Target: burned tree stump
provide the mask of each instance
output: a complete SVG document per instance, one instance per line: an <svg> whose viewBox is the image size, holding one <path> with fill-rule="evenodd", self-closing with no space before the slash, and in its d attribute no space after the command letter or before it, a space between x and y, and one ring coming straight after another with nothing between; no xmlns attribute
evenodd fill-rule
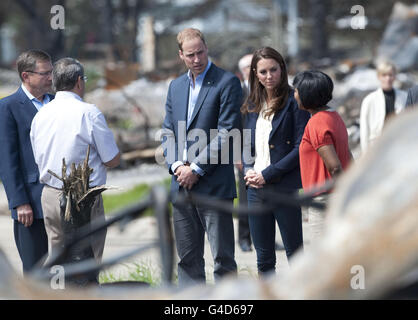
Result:
<svg viewBox="0 0 418 320"><path fill-rule="evenodd" d="M64 235L63 244L64 247L74 240L79 229L90 224L91 220L91 212L97 196L108 188L104 186L100 186L92 188L89 187L89 179L93 169L89 167L88 163L90 151L90 146L88 146L85 160L80 164L71 163L71 172L67 177L67 165L64 157L62 168L62 176L60 177L55 173L49 170L48 172L55 177L63 182L62 193L60 200L60 207L61 223ZM89 237L70 247L59 263L64 264L71 263L75 263L89 259L94 259L94 256ZM88 274L81 274L66 280L75 285L82 286L89 284L96 283L98 274L95 272Z"/></svg>

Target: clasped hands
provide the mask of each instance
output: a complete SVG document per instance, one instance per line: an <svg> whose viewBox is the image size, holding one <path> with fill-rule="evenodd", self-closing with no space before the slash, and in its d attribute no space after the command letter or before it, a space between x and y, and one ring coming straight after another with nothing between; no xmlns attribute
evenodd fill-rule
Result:
<svg viewBox="0 0 418 320"><path fill-rule="evenodd" d="M174 174L177 178L177 183L178 181L179 185L188 190L190 190L193 186L198 181L199 177L198 175L193 173L191 168L189 167L191 166L181 165L183 166L179 166L175 171Z"/></svg>
<svg viewBox="0 0 418 320"><path fill-rule="evenodd" d="M257 189L262 188L265 184L266 183L262 174L260 173L258 173L252 169L248 170L244 178L245 181L247 186L252 187Z"/></svg>

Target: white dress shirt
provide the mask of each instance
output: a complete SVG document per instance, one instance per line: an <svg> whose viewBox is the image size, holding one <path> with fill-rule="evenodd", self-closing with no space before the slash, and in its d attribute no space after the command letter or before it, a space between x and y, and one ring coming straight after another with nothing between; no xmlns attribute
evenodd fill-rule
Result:
<svg viewBox="0 0 418 320"><path fill-rule="evenodd" d="M255 137L255 156L254 171L260 173L271 164L270 159L269 138L272 128L272 121L274 114L268 117L264 115L266 108L267 110L267 105L265 102L259 114L256 124Z"/></svg>
<svg viewBox="0 0 418 320"><path fill-rule="evenodd" d="M38 166L40 174L40 182L58 189L62 188L62 182L48 173L48 169L60 176L62 172L62 161L65 157L67 168L67 176L70 172L71 163L80 164L84 161L88 145L90 146L89 166L94 170L90 176L90 187L106 184L106 168L103 164L115 158L119 151L111 131L108 127L103 115L96 106L86 103L75 93L67 91L59 91L51 102L41 108L32 121L30 136L35 160Z"/></svg>

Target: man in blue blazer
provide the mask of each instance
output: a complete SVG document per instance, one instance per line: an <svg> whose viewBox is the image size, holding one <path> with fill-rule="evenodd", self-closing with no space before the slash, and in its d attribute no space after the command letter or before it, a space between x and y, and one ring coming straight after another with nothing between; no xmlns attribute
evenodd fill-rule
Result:
<svg viewBox="0 0 418 320"><path fill-rule="evenodd" d="M226 201L232 204L236 194L233 160L232 154L233 144L227 142L231 133L237 133L241 129L240 108L242 100L242 91L239 79L231 73L216 67L208 58L208 50L203 35L199 30L188 28L178 34L179 55L189 70L187 73L172 81L169 87L166 104L166 114L163 126L163 146L169 171L172 176L171 191L174 227L177 249L180 260L178 264L178 277L180 286L205 280L204 257L204 234L207 233L214 261L214 276L215 280L228 273L236 273L236 263L234 257L234 235L232 215L218 212L199 204L189 204L184 207L177 203L177 197L180 192L205 195ZM240 149L240 141L234 140L234 145ZM240 158L239 150L237 150L237 163Z"/></svg>
<svg viewBox="0 0 418 320"><path fill-rule="evenodd" d="M418 103L418 85L415 85L409 89L407 93L406 108L416 107Z"/></svg>
<svg viewBox="0 0 418 320"><path fill-rule="evenodd" d="M18 251L22 261L24 273L28 272L48 251L47 236L45 230L41 205L41 194L43 186L40 184L38 168L34 160L29 134L33 117L42 106L52 100L53 96L47 94L51 89L52 79L51 81L52 65L50 55L40 50L30 50L21 54L17 60L17 69L22 82L21 87L13 94L0 100L0 152L1 156L0 169L0 177L3 183L7 196L14 223L14 236Z"/></svg>

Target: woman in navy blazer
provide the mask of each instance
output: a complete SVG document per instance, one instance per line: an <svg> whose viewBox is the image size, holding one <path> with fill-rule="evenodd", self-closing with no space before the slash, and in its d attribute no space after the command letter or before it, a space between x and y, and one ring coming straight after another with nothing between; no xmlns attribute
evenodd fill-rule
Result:
<svg viewBox="0 0 418 320"><path fill-rule="evenodd" d="M255 51L252 60L250 78L250 93L241 110L246 116L244 128L250 130L251 134L250 148L244 148L243 161L245 167L248 201L249 207L265 204L269 201L267 191L271 192L291 193L296 192L301 186L299 162L299 145L307 122L309 118L309 113L299 109L288 82L286 63L280 53L268 46ZM261 275L275 270L276 261L275 246L275 220L278 224L288 260L303 244L301 207L274 205L274 209L266 214L249 216L250 231L257 254L258 273ZM251 156L245 151L251 150Z"/></svg>

